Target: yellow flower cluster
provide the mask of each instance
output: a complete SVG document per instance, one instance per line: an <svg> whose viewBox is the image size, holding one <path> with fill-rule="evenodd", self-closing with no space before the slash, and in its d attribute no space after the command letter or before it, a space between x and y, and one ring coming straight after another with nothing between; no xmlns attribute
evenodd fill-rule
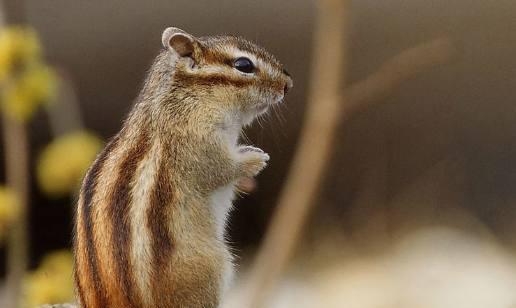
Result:
<svg viewBox="0 0 516 308"><path fill-rule="evenodd" d="M67 134L59 137L47 146L40 155L37 167L37 178L40 188L46 193L51 196L63 196L75 191L78 187L83 176L101 149L103 142L94 134L82 131Z"/></svg>
<svg viewBox="0 0 516 308"><path fill-rule="evenodd" d="M7 232L7 230L11 225L15 223L19 215L20 204L18 198L14 192L10 189L2 186L0 186L0 240L3 239Z"/></svg>
<svg viewBox="0 0 516 308"><path fill-rule="evenodd" d="M74 297L73 286L73 261L71 252L67 250L60 250L45 256L39 268L27 275L25 289L25 307L32 308L43 304L68 302L72 301Z"/></svg>
<svg viewBox="0 0 516 308"><path fill-rule="evenodd" d="M2 103L3 101L5 111L18 120L27 120L41 103L53 100L56 86L56 78L53 72L46 66L41 65L32 67L22 75L20 77L17 81L12 83L2 91Z"/></svg>
<svg viewBox="0 0 516 308"><path fill-rule="evenodd" d="M34 112L37 106L43 103L48 102L53 100L57 89L57 78L53 70L43 63L40 44L36 34L32 29L16 27L11 27L3 30L0 34L0 78L2 107L7 114L18 120L27 120Z"/></svg>
<svg viewBox="0 0 516 308"><path fill-rule="evenodd" d="M16 27L10 27L4 29L0 34L0 82L5 81L18 65L22 65L27 62L33 62L40 58L41 54L41 48L36 33L31 29Z"/></svg>

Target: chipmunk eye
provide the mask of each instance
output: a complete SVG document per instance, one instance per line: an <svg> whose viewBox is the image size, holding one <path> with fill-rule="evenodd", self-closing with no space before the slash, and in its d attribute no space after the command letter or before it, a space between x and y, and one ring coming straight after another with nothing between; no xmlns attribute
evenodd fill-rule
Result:
<svg viewBox="0 0 516 308"><path fill-rule="evenodd" d="M237 58L234 62L234 67L238 70L245 73L253 73L255 69L255 67L252 61L249 59L245 57L239 57L241 58Z"/></svg>

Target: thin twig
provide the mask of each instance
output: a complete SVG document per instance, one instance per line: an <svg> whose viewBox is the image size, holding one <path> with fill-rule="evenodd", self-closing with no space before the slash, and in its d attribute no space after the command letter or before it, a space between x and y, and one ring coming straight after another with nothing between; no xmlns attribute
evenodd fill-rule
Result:
<svg viewBox="0 0 516 308"><path fill-rule="evenodd" d="M441 37L405 50L382 64L378 70L363 80L352 84L344 91L345 105L344 115L348 115L358 108L366 108L369 104L374 102L390 93L404 81L409 79L430 68L438 65L448 63L457 52L451 39L447 37Z"/></svg>
<svg viewBox="0 0 516 308"><path fill-rule="evenodd" d="M19 207L18 211L19 215L16 224L12 225L8 234L7 247L7 270L6 285L8 298L6 307L12 308L19 307L20 298L23 279L27 268L28 260L28 219L29 173L28 168L29 146L25 124L19 121L13 119L3 113L2 118L5 156L6 182L7 186L15 191L19 199Z"/></svg>
<svg viewBox="0 0 516 308"><path fill-rule="evenodd" d="M57 69L59 85L58 90L58 95L56 101L49 104L46 108L51 130L54 137L56 137L75 131L84 130L84 125L79 102L75 89L72 82L67 73L64 69Z"/></svg>

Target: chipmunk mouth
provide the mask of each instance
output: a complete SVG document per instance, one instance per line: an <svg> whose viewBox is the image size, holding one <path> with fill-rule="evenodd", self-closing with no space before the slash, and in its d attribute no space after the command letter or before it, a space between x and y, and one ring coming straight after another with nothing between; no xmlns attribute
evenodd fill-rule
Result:
<svg viewBox="0 0 516 308"><path fill-rule="evenodd" d="M269 108L272 105L268 102L262 102L256 104L248 109L242 113L242 123L244 127L250 125L257 118L261 115L267 112Z"/></svg>
<svg viewBox="0 0 516 308"><path fill-rule="evenodd" d="M255 119L261 115L265 114L270 108L277 104L281 104L284 98L284 94L273 94L263 100L256 102L248 109L243 114L243 122L244 126L251 124Z"/></svg>
<svg viewBox="0 0 516 308"><path fill-rule="evenodd" d="M263 114L268 111L268 109L277 104L281 104L284 98L284 94L273 94L271 98L265 101L259 103L253 108L256 112L256 116Z"/></svg>

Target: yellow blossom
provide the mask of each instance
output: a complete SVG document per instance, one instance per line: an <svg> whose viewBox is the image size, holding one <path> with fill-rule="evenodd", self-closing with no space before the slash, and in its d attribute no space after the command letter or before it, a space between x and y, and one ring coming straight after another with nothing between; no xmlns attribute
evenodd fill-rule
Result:
<svg viewBox="0 0 516 308"><path fill-rule="evenodd" d="M20 205L19 200L15 193L10 189L4 186L0 186L0 239L4 238L5 235L9 226L16 222L17 218L18 218Z"/></svg>
<svg viewBox="0 0 516 308"><path fill-rule="evenodd" d="M55 95L57 87L57 78L53 70L46 66L41 64L37 64L27 68L27 70L21 73L14 79L4 85L1 98L4 109L8 114L18 120L27 120L41 103L52 101Z"/></svg>
<svg viewBox="0 0 516 308"><path fill-rule="evenodd" d="M45 256L39 267L34 271L27 275L25 289L25 306L32 308L42 304L70 302L74 299L73 284L73 261L71 252L67 250L61 250L52 253Z"/></svg>
<svg viewBox="0 0 516 308"><path fill-rule="evenodd" d="M102 141L96 135L82 131L67 134L58 138L48 145L40 155L37 167L37 177L39 185L44 192L52 196L62 196L70 193L78 188L80 181L102 147Z"/></svg>
<svg viewBox="0 0 516 308"><path fill-rule="evenodd" d="M0 82L5 81L12 71L17 65L23 65L26 63L37 61L41 54L40 44L35 31L29 28L15 27L9 27L0 32Z"/></svg>

